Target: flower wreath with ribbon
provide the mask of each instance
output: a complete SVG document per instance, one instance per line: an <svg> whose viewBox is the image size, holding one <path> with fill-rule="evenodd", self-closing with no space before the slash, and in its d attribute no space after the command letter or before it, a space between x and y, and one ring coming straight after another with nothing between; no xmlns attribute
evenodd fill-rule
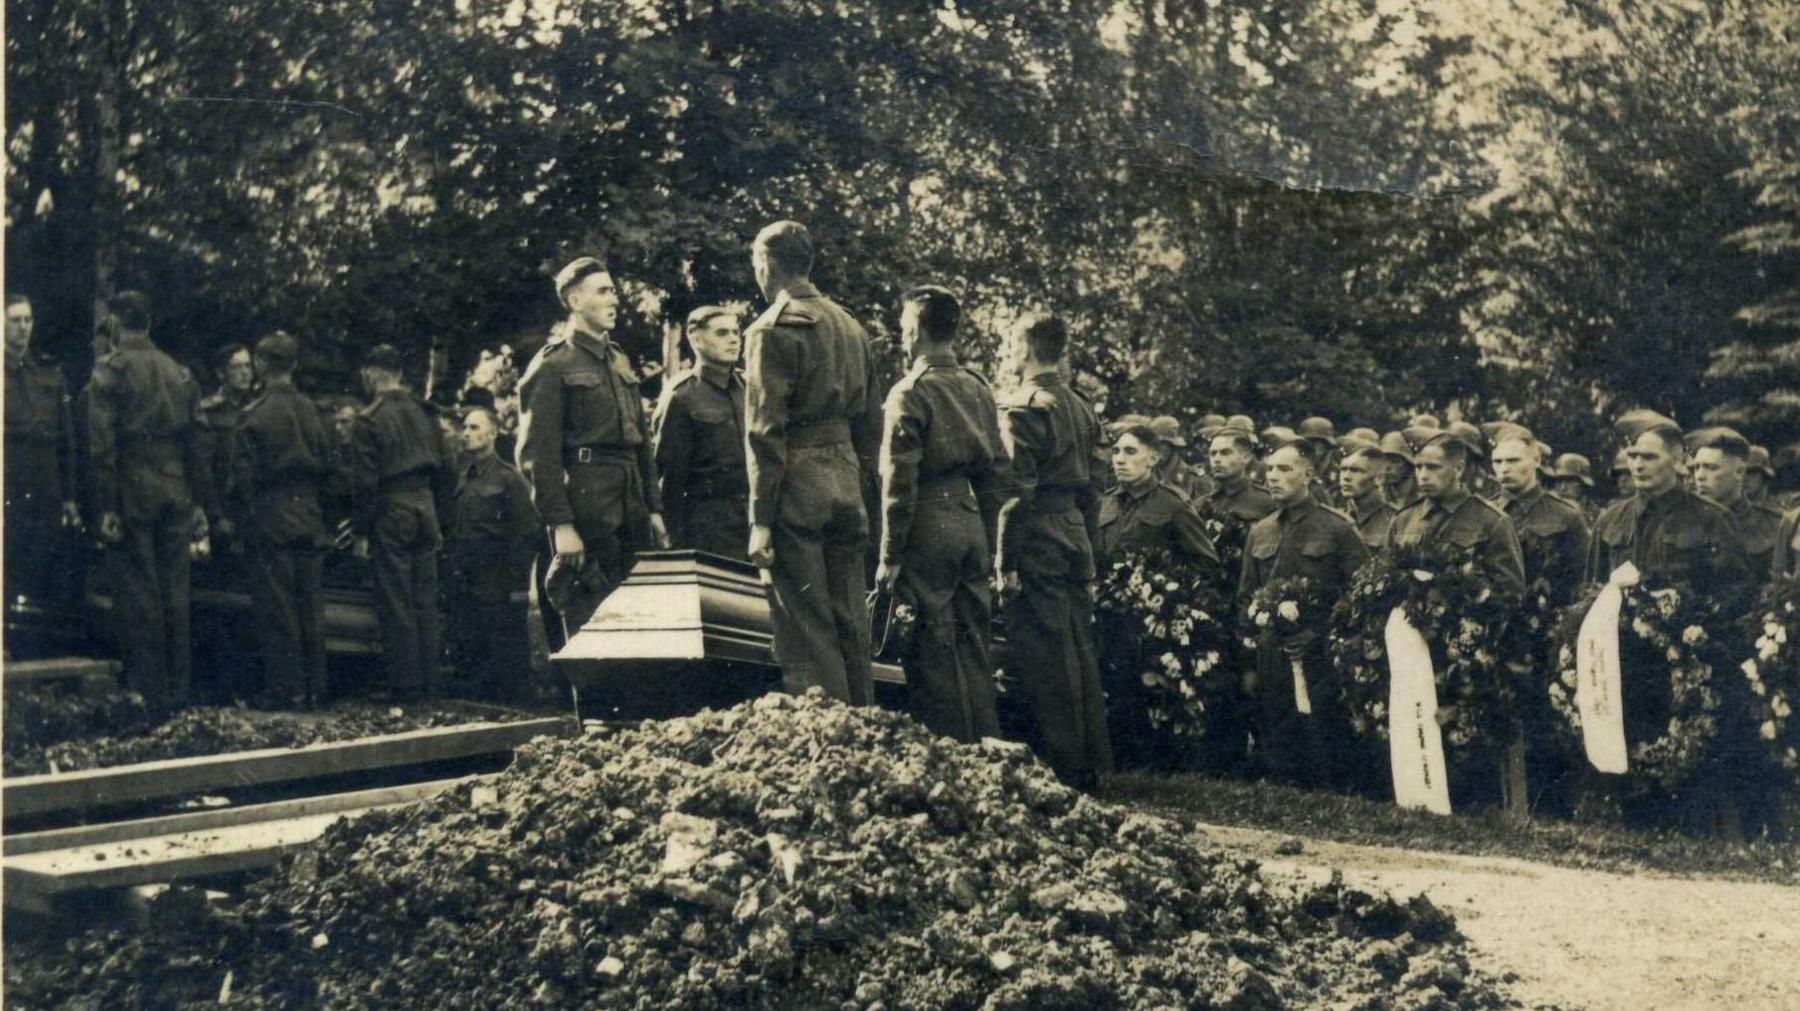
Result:
<svg viewBox="0 0 1800 1011"><path fill-rule="evenodd" d="M1102 663L1136 662L1141 670L1115 672L1137 679L1146 687L1151 725L1178 735L1198 737L1205 733L1208 709L1220 703L1238 675L1226 662L1232 640L1225 608L1218 593L1199 572L1166 550L1128 550L1101 573L1095 599L1095 621L1102 627L1113 622L1132 630L1138 640L1136 651L1102 650Z"/></svg>
<svg viewBox="0 0 1800 1011"><path fill-rule="evenodd" d="M1641 786L1656 785L1670 791L1686 783L1710 755L1720 731L1720 714L1726 687L1722 673L1730 662L1729 625L1720 605L1684 584L1657 587L1635 582L1620 586L1619 648L1623 665L1637 679L1652 675L1668 679L1670 704L1665 732L1653 739L1629 742L1630 773ZM1567 610L1556 630L1558 673L1548 686L1550 702L1568 733L1559 736L1579 749L1581 720L1577 694L1580 677L1577 660L1580 627L1602 591L1595 586Z"/></svg>
<svg viewBox="0 0 1800 1011"><path fill-rule="evenodd" d="M1430 648L1440 711L1447 706L1451 711L1442 729L1448 747L1465 748L1502 743L1510 737L1513 679L1505 662L1506 640L1517 599L1497 591L1470 550L1447 543L1414 546L1374 556L1359 569L1333 615L1332 656L1356 733L1377 740L1386 740L1389 666L1384 632L1392 611L1399 606Z"/></svg>

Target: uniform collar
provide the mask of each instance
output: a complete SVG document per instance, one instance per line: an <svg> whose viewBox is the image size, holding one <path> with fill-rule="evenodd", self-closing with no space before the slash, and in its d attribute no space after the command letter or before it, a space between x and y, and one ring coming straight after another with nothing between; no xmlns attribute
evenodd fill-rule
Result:
<svg viewBox="0 0 1800 1011"><path fill-rule="evenodd" d="M1119 487L1121 494L1135 502L1146 498L1156 490L1159 484L1153 473L1134 485L1120 484Z"/></svg>
<svg viewBox="0 0 1800 1011"><path fill-rule="evenodd" d="M1517 496L1509 494L1504 495L1508 507L1518 506L1528 510L1536 505L1544 496L1546 492L1541 482L1532 487L1529 491Z"/></svg>
<svg viewBox="0 0 1800 1011"><path fill-rule="evenodd" d="M822 297L817 287L809 279L792 283L783 289L781 293L792 299L814 299Z"/></svg>
<svg viewBox="0 0 1800 1011"><path fill-rule="evenodd" d="M1063 389L1067 384L1060 370L1052 368L1048 368L1026 376L1022 380L1023 386L1047 389Z"/></svg>
<svg viewBox="0 0 1800 1011"><path fill-rule="evenodd" d="M1456 511L1462 504L1472 497L1472 493L1465 487L1457 487L1447 493L1439 499L1431 500L1432 507L1443 511L1447 513Z"/></svg>
<svg viewBox="0 0 1800 1011"><path fill-rule="evenodd" d="M155 346L146 335L133 334L120 337L115 345L118 350L154 350Z"/></svg>
<svg viewBox="0 0 1800 1011"><path fill-rule="evenodd" d="M1304 518L1314 509L1318 507L1317 502L1309 495L1305 495L1294 501L1281 505L1278 510L1280 518L1279 522L1286 525Z"/></svg>
<svg viewBox="0 0 1800 1011"><path fill-rule="evenodd" d="M702 361L699 365L697 371L701 379L722 390L729 390L737 375L731 366Z"/></svg>
<svg viewBox="0 0 1800 1011"><path fill-rule="evenodd" d="M379 392L374 399L377 401L388 400L401 400L408 399L409 395L407 390L402 387L395 387Z"/></svg>
<svg viewBox="0 0 1800 1011"><path fill-rule="evenodd" d="M1386 504L1379 491L1372 489L1364 495L1351 501L1359 519L1367 517L1381 507Z"/></svg>
<svg viewBox="0 0 1800 1011"><path fill-rule="evenodd" d="M918 367L922 362L925 367L957 367L960 363L954 350L946 349L938 349L915 356L913 366Z"/></svg>
<svg viewBox="0 0 1800 1011"><path fill-rule="evenodd" d="M264 389L265 393L280 391L292 391L296 388L291 376L280 379L265 380ZM255 398L250 396L245 402Z"/></svg>
<svg viewBox="0 0 1800 1011"><path fill-rule="evenodd" d="M465 473L480 475L492 470L494 465L500 463L500 459L496 450L491 446L488 451L481 454L467 457L463 468Z"/></svg>
<svg viewBox="0 0 1800 1011"><path fill-rule="evenodd" d="M1214 497L1225 498L1233 497L1248 489L1250 483L1247 477L1242 476L1232 479L1217 479Z"/></svg>
<svg viewBox="0 0 1800 1011"><path fill-rule="evenodd" d="M588 333L572 323L569 329L568 338L570 343L587 351L603 360L609 360L611 344L610 337L606 335L596 336Z"/></svg>

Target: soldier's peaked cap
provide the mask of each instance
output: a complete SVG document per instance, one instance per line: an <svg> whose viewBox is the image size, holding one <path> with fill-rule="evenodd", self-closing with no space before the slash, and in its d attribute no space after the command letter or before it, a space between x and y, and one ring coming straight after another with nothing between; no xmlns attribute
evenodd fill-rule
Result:
<svg viewBox="0 0 1800 1011"><path fill-rule="evenodd" d="M1404 437L1415 455L1431 445L1440 442L1453 442L1459 444L1472 453L1479 453L1475 446L1471 446L1465 435L1454 430L1428 426L1412 425L1404 429Z"/></svg>
<svg viewBox="0 0 1800 1011"><path fill-rule="evenodd" d="M1626 444L1634 443L1646 432L1655 432L1664 437L1678 442L1682 439L1683 431L1680 425L1674 420L1657 412L1645 409L1639 409L1626 412L1618 417L1614 424L1615 431Z"/></svg>
<svg viewBox="0 0 1800 1011"><path fill-rule="evenodd" d="M1402 431L1389 431L1382 436L1379 443L1379 449L1384 455L1412 462L1414 453L1406 436Z"/></svg>
<svg viewBox="0 0 1800 1011"><path fill-rule="evenodd" d="M1301 437L1309 439L1319 440L1329 443L1335 442L1336 436L1335 426L1330 419L1319 416L1313 416L1302 420L1297 429L1297 434Z"/></svg>
<svg viewBox="0 0 1800 1011"><path fill-rule="evenodd" d="M1165 415L1152 418L1149 425L1159 440L1169 445L1177 447L1185 447L1189 444L1183 435L1179 420L1172 416Z"/></svg>
<svg viewBox="0 0 1800 1011"><path fill-rule="evenodd" d="M1339 439L1340 445L1355 442L1378 445L1380 441L1380 435L1371 428L1365 427L1358 427L1351 430Z"/></svg>
<svg viewBox="0 0 1800 1011"><path fill-rule="evenodd" d="M1445 427L1445 432L1460 439L1472 454L1486 458L1490 452L1487 440L1480 429L1470 423L1456 420Z"/></svg>
<svg viewBox="0 0 1800 1011"><path fill-rule="evenodd" d="M255 355L266 359L279 367L290 368L296 364L299 352L298 343L294 337L284 331L276 331L265 336L258 340L254 348Z"/></svg>
<svg viewBox="0 0 1800 1011"><path fill-rule="evenodd" d="M1587 457L1577 453L1565 453L1557 458L1553 473L1555 477L1575 479L1590 487L1594 484L1591 472L1591 463Z"/></svg>
<svg viewBox="0 0 1800 1011"><path fill-rule="evenodd" d="M1770 452L1765 446L1754 445L1750 447L1748 462L1749 469L1759 471L1763 473L1772 480L1776 475Z"/></svg>
<svg viewBox="0 0 1800 1011"><path fill-rule="evenodd" d="M1304 435L1286 426L1271 426L1261 433L1261 443L1265 454L1271 454L1281 449L1291 447L1312 463L1316 461L1321 448L1315 439Z"/></svg>

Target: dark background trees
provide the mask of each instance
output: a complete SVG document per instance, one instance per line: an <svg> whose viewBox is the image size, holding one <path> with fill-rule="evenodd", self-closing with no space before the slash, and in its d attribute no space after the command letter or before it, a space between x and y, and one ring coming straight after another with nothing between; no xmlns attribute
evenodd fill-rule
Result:
<svg viewBox="0 0 1800 1011"><path fill-rule="evenodd" d="M1314 412L1384 428L1412 408L1525 418L1561 447L1593 444L1603 412L1644 403L1695 421L1709 408L1771 444L1800 439L1795 322L1795 12L1779 1L1410 4L1367 0L1205 5L1136 0L826 3L797 0L210 0L7 0L7 283L37 298L42 342L83 373L93 298L114 287L145 286L159 297L160 337L188 360L277 324L304 335L314 384L339 383L358 349L380 339L466 363L481 346L532 341L556 315L546 278L570 254L604 249L627 288L626 338L647 353L690 304L754 298L745 246L758 224L787 215L808 221L822 245L822 283L880 329L892 324L894 295L928 276L965 292L984 356L1007 320L1025 308L1052 307L1072 317L1111 407L1293 419Z"/></svg>

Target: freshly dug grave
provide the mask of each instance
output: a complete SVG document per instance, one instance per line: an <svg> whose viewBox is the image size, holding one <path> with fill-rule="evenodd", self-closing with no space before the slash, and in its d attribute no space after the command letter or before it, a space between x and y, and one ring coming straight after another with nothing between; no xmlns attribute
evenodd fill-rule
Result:
<svg viewBox="0 0 1800 1011"><path fill-rule="evenodd" d="M279 712L208 706L187 708L159 722L149 715L139 694L123 690L81 694L50 690L8 693L5 698L6 732L3 772L11 776L109 767L142 762L270 748L295 747L462 723L506 720L509 714L491 707L466 705L452 700L396 706L384 703L344 702L311 712Z"/></svg>
<svg viewBox="0 0 1800 1011"><path fill-rule="evenodd" d="M1495 1008L1516 1006L1490 981L1470 972L1453 919L1421 898L1404 904L1331 884L1299 893L1263 883L1254 864L1208 845L1190 825L1102 804L1064 787L1020 745L965 746L932 736L901 714L775 694L731 710L526 746L498 780L339 826L232 907L212 910L172 892L144 932L85 934L43 958L8 951L10 1006L206 1007L228 988L231 1008L530 1008L1005 1009L1214 1008Z"/></svg>

